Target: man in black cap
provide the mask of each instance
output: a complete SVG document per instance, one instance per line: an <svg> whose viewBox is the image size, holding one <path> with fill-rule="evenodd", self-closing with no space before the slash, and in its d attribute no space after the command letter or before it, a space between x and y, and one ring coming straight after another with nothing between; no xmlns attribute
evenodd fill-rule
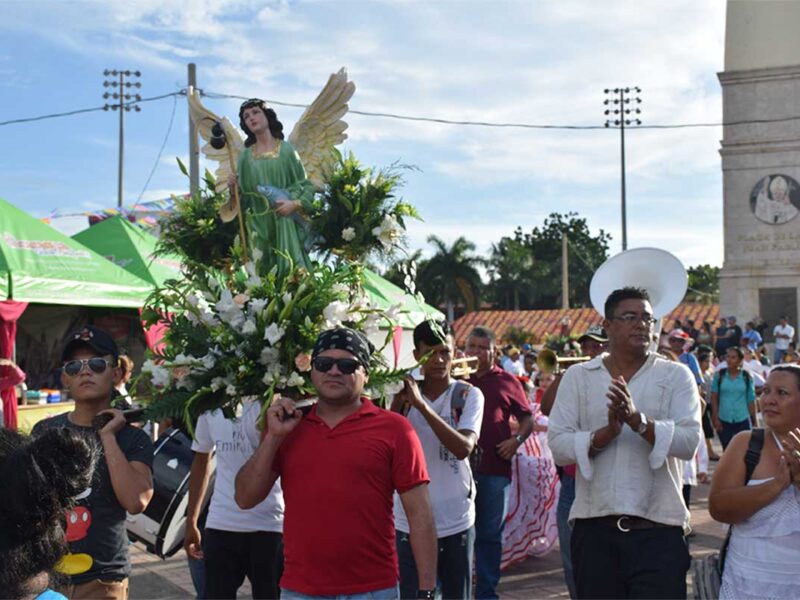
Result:
<svg viewBox="0 0 800 600"><path fill-rule="evenodd" d="M76 430L95 441L102 454L90 488L77 497L76 507L68 513L66 537L69 544L69 552L56 568L66 576L66 584L61 591L72 600L97 597L125 600L128 596L128 578L131 568L128 555L128 542L125 527L126 513L137 514L145 509L153 494L152 470L153 446L148 436L142 431L127 424L121 411L110 408L113 390L121 375L117 364L119 356L117 345L107 332L91 326L87 326L71 336L62 353L62 383L75 403L75 410L37 423L33 431L34 436L48 428L63 427Z"/></svg>
<svg viewBox="0 0 800 600"><path fill-rule="evenodd" d="M267 432L256 452L237 474L235 499L240 508L249 509L265 498L280 475L284 496L284 570L281 582L281 599L313 596L368 596L376 598L398 598L399 592L392 499L395 489L399 494L409 522L411 544L419 576L419 598L434 598L437 564L437 538L427 486L429 481L423 451L415 431L403 416L375 407L362 393L367 380L373 346L361 333L344 327L321 333L313 349L311 378L319 398L306 417L289 398L278 397L267 411Z"/></svg>

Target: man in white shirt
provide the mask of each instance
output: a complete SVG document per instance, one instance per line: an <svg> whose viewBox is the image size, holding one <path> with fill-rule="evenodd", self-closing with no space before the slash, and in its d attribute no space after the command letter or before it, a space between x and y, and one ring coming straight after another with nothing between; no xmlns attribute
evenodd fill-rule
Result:
<svg viewBox="0 0 800 600"><path fill-rule="evenodd" d="M773 333L775 340L775 347L773 365L781 364L790 344L794 337L795 331L793 327L789 325L787 316L782 316L778 325L774 326Z"/></svg>
<svg viewBox="0 0 800 600"><path fill-rule="evenodd" d="M253 598L279 598L279 583L283 568L283 543L282 538L284 505L282 492L278 481L264 501L249 510L240 509L234 499L236 474L258 447L261 435L257 427L260 405L256 402L244 401L239 415L229 419L219 409L203 413L198 419L192 449L195 453L190 475L186 531L184 546L190 558L203 560L205 572L205 599L227 599L235 597L246 576L251 583ZM203 535L196 526L202 501L205 496L211 467L210 460L213 451L216 458L216 479Z"/></svg>
<svg viewBox="0 0 800 600"><path fill-rule="evenodd" d="M469 600L472 596L472 576L476 490L468 457L476 446L483 416L484 397L480 390L466 382L453 380L450 376L453 354L453 337L446 323L424 321L415 328L413 335L416 360L426 359L421 369L424 376L420 389L411 377L406 380L404 389L395 396L391 409L405 415L421 440L430 479L429 489L438 538L438 575L442 597ZM417 572L409 538L410 529L399 495L395 493L394 510L400 573L400 598L414 598L418 587Z"/></svg>
<svg viewBox="0 0 800 600"><path fill-rule="evenodd" d="M685 365L669 361L648 350L655 321L647 292L639 288L622 288L611 293L605 303L603 325L609 336L609 350L590 361L570 368L562 379L549 421L548 441L557 465L577 463L576 498L571 510L573 564L578 598L686 598L685 576L691 561L683 535L688 532L689 514L682 499L682 461L692 460L701 438L699 391L691 373Z"/></svg>

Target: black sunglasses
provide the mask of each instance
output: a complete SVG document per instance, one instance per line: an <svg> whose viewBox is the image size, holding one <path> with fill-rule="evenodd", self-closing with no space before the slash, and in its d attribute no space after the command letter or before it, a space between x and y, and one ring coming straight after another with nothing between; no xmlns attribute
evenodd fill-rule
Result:
<svg viewBox="0 0 800 600"><path fill-rule="evenodd" d="M342 358L336 359L329 357L318 356L313 361L313 366L315 370L324 373L330 371L334 364L342 374L353 374L361 364L358 360L349 358Z"/></svg>
<svg viewBox="0 0 800 600"><path fill-rule="evenodd" d="M107 368L113 366L113 362L100 357L95 357L88 359L77 359L68 361L64 363L63 368L64 372L70 376L75 376L79 374L87 364L93 373L102 374Z"/></svg>

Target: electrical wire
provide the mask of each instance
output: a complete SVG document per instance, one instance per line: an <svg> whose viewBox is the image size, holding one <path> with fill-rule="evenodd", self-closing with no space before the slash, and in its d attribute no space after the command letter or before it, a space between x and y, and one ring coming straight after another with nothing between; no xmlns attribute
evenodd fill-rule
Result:
<svg viewBox="0 0 800 600"><path fill-rule="evenodd" d="M102 106L75 110L66 112L49 114L32 117L0 121L0 126L40 121L50 119L76 115L85 113L109 110L108 105ZM179 91L160 95L124 103L124 108L130 108L138 104L186 94L184 89Z"/></svg>
<svg viewBox="0 0 800 600"><path fill-rule="evenodd" d="M349 109L348 113L357 115L417 122L425 122L449 125L497 128L513 128L543 130L617 130L620 126L590 125L580 125L538 124L518 122L500 122L457 120L383 112L378 112ZM706 122L673 124L634 125L625 127L630 131L646 129L677 129L719 127L790 122L800 120L800 115L768 119L757 119L715 123ZM0 121L1 126L31 122L104 110L108 110L104 107L96 107L34 117ZM128 102L123 105L128 108L138 104L186 94L186 89L179 91ZM245 96L200 91L201 95L210 98L248 100ZM293 103L268 99L265 102L279 106L307 108L308 104Z"/></svg>
<svg viewBox="0 0 800 600"><path fill-rule="evenodd" d="M466 126L475 126L501 128L516 128L554 130L593 130L618 129L618 126L592 125L554 125L511 122L494 122L458 120L380 112L374 112L351 109L346 112L353 114L402 120ZM772 119L763 119L736 121L724 123L699 123L648 125L635 125L626 126L627 130L646 129L669 129L711 127L751 124L778 123L796 120L800 120L800 116L792 116ZM202 96L217 99L232 99L247 100L252 97L200 91ZM265 99L268 104L299 108L308 108L307 104L294 103Z"/></svg>
<svg viewBox="0 0 800 600"><path fill-rule="evenodd" d="M171 94L173 97L173 107L168 127L163 141L154 164L144 185L140 193L137 198L137 203L139 202L147 189L158 166L172 129L177 105L177 94Z"/></svg>

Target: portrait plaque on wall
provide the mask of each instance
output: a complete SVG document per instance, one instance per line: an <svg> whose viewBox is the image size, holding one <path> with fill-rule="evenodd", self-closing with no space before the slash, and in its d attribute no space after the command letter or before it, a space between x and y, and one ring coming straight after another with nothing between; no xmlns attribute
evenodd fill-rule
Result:
<svg viewBox="0 0 800 600"><path fill-rule="evenodd" d="M784 174L771 174L760 179L756 184L751 192L750 199L750 207L755 217L766 223L775 225L785 223L795 218L800 210L800 184L793 178Z"/></svg>

